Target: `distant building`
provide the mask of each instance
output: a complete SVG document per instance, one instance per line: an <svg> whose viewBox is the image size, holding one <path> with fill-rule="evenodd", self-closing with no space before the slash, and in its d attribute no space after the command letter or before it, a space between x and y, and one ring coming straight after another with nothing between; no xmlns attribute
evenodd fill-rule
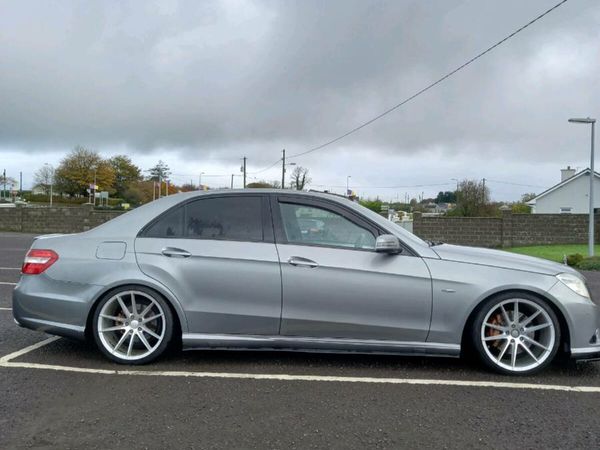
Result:
<svg viewBox="0 0 600 450"><path fill-rule="evenodd" d="M591 172L589 168L577 173L575 169L568 167L561 170L561 182L541 193L527 203L532 209L532 213L537 214L549 214L553 213L576 214L583 214L589 212L589 185L590 181L589 177ZM600 173L594 172L594 209L600 208Z"/></svg>
<svg viewBox="0 0 600 450"><path fill-rule="evenodd" d="M423 212L426 213L434 213L440 215L447 213L448 211L452 209L454 205L450 203L435 203L431 202L433 203L427 203L423 208Z"/></svg>
<svg viewBox="0 0 600 450"><path fill-rule="evenodd" d="M32 188L31 193L34 195L43 195L46 193L46 189L43 186L38 184L39 185L36 185Z"/></svg>

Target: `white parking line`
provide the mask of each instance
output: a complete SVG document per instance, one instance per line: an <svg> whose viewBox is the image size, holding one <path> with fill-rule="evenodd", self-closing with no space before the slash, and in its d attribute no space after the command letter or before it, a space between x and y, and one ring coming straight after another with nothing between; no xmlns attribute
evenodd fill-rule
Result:
<svg viewBox="0 0 600 450"><path fill-rule="evenodd" d="M16 286L17 283L13 282L6 282L0 281L0 285L7 285Z"/></svg>
<svg viewBox="0 0 600 450"><path fill-rule="evenodd" d="M12 311L12 308L4 307L0 307L0 311Z"/></svg>
<svg viewBox="0 0 600 450"><path fill-rule="evenodd" d="M51 343L61 338L57 336L54 336L14 352L4 356L4 357L0 358L0 365L18 357L42 347Z"/></svg>
<svg viewBox="0 0 600 450"><path fill-rule="evenodd" d="M16 270L20 271L21 270L20 266L19 268L7 267L0 267L0 270Z"/></svg>
<svg viewBox="0 0 600 450"><path fill-rule="evenodd" d="M480 381L424 379L363 377L341 376L301 375L277 374L228 373L220 372L165 371L143 370L118 370L85 368L47 364L20 362L12 362L12 360L55 341L60 337L52 337L0 358L0 367L22 368L48 370L67 372L130 376L148 376L200 378L239 379L286 381L300 381L381 384L410 385L431 385L464 387L516 389L571 392L590 393L600 393L600 386L576 386L524 383Z"/></svg>

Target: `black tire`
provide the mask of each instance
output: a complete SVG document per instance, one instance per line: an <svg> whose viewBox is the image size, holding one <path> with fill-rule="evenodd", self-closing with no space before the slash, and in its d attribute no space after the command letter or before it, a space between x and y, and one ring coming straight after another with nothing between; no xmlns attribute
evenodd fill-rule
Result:
<svg viewBox="0 0 600 450"><path fill-rule="evenodd" d="M470 326L470 346L474 351L480 361L489 369L500 374L525 376L539 372L548 366L554 360L559 348L561 341L561 330L559 321L551 306L544 300L532 294L521 292L506 292L494 296L488 299L481 304ZM531 364L538 364L528 369L524 369L515 370L501 366L503 358L500 363L493 359L489 346L487 352L484 345L491 345L483 343L483 322L488 315L495 311L497 306L505 301L516 300L514 299L525 300L521 305L527 307L532 306L524 302L531 302L544 311L553 328L554 335L553 344L547 346L548 350L541 350L544 358L541 363L535 362L532 358ZM500 338L510 341L520 339L521 342L529 342L517 337L513 338L509 333L508 338ZM517 354L518 356L521 343L516 342ZM506 346L510 348L510 355L512 356L512 348L507 341ZM530 349L535 347L529 345ZM501 353L499 348L497 353ZM539 360L543 359L540 355ZM522 358L527 355L523 354Z"/></svg>
<svg viewBox="0 0 600 450"><path fill-rule="evenodd" d="M97 305L92 316L92 328L95 343L99 350L109 359L120 364L135 365L141 365L149 363L155 360L163 354L170 345L173 337L174 323L174 319L170 307L167 302L162 296L151 289L142 286L134 285L126 285L112 290L105 294L102 299ZM131 295L132 291L138 293L140 298L146 300L149 296L160 308L154 306L156 312L161 312L164 316L164 320L161 324L160 332L161 340L157 339L152 349L147 355L134 359L126 359L126 356L122 357L108 350L107 344L103 343L99 329L100 313L108 302L112 301L118 294ZM137 338L140 342L136 343L141 346L141 338ZM144 334L149 342L150 338ZM134 294L137 299L138 294ZM113 322L119 324L122 322Z"/></svg>

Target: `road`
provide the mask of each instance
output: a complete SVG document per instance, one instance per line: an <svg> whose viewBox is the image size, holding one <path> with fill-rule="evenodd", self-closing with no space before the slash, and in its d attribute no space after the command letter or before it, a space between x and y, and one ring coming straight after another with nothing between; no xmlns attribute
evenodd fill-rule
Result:
<svg viewBox="0 0 600 450"><path fill-rule="evenodd" d="M11 291L19 276L18 268L33 236L0 232L0 358L41 342L41 346L0 364L0 447L5 448L305 448L567 448L600 448L600 363L556 365L538 376L512 378L490 374L475 364L456 359L351 355L251 352L176 352L150 366L130 368L114 364L102 358L92 345L60 339L46 342L47 335L17 327L11 318ZM600 279L595 277L591 286L600 296ZM571 389L577 387L595 387L595 391Z"/></svg>

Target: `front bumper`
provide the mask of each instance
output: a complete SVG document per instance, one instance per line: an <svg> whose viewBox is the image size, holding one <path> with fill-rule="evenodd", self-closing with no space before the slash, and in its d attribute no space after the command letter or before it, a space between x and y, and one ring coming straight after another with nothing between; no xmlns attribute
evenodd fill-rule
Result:
<svg viewBox="0 0 600 450"><path fill-rule="evenodd" d="M87 319L93 300L101 292L102 286L57 281L44 274L39 275L23 275L13 292L13 314L16 324L28 328L62 336L81 339L85 338L85 328Z"/></svg>
<svg viewBox="0 0 600 450"><path fill-rule="evenodd" d="M578 360L591 360L600 359L600 306L586 298L578 295L562 283L558 282L550 289L549 294L557 300L557 305L561 310L567 323L569 330L569 351L572 358Z"/></svg>

